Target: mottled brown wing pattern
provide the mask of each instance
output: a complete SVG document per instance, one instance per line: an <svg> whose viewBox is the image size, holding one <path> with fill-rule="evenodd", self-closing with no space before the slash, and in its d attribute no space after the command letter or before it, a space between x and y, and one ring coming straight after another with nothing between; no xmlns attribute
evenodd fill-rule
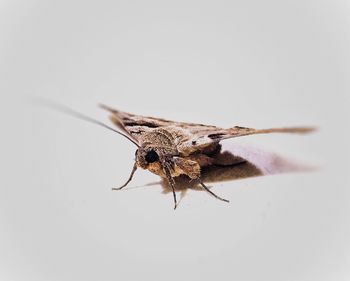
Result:
<svg viewBox="0 0 350 281"><path fill-rule="evenodd" d="M198 132L192 136L189 140L185 140L178 145L178 148L181 153L185 155L188 155L196 151L204 149L214 143L217 143L221 141L226 139L244 136L251 135L259 134L278 133L297 133L302 134L310 132L315 129L311 127L298 127L282 128L260 129L256 129L236 126L231 128L227 129L218 128L217 126L215 130L205 130Z"/></svg>
<svg viewBox="0 0 350 281"><path fill-rule="evenodd" d="M222 129L215 126L211 126L200 124L171 121L165 119L136 115L117 110L104 105L100 106L112 113L110 117L111 121L120 129L130 135L134 140L139 141L144 133L149 132L153 130L161 128L169 131L172 135L174 137L175 145L180 145L185 142L193 143L191 141L195 136L199 137L204 136Z"/></svg>
<svg viewBox="0 0 350 281"><path fill-rule="evenodd" d="M256 129L237 126L226 129L214 126L200 124L179 122L158 118L136 115L124 112L102 105L102 107L112 113L110 118L115 125L128 134L135 140L139 142L143 134L150 131L161 128L172 134L176 146L181 156L187 156L193 153L203 150L208 147L225 139L257 134L278 133L307 133L313 130L315 128L307 127L275 128L269 129Z"/></svg>
<svg viewBox="0 0 350 281"><path fill-rule="evenodd" d="M137 141L139 141L143 134L152 130L156 128L169 126L173 124L174 122L167 120L159 118L147 117L128 113L114 109L104 105L101 105L102 108L112 113L110 117L111 121L120 129L128 134Z"/></svg>

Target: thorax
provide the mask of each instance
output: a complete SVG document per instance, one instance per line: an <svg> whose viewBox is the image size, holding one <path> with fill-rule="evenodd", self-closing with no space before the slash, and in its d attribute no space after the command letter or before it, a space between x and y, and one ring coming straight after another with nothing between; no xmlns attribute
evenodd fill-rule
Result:
<svg viewBox="0 0 350 281"><path fill-rule="evenodd" d="M168 154L175 155L177 154L177 150L174 137L170 131L160 128L147 132L145 132L140 139L140 145L143 146L147 145L148 146L154 147L158 149L165 150L164 152Z"/></svg>

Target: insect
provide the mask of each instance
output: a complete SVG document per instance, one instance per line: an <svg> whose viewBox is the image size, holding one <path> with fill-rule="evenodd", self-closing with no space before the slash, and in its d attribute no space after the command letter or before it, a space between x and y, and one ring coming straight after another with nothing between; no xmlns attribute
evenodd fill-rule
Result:
<svg viewBox="0 0 350 281"><path fill-rule="evenodd" d="M229 203L229 201L217 195L209 189L201 179L201 169L211 165L220 165L215 157L220 152L221 148L220 141L231 138L257 134L280 133L308 133L315 129L311 127L298 127L263 129L256 129L237 126L231 128L225 129L215 126L191 123L177 122L164 119L143 116L132 114L117 110L105 105L100 106L110 113L110 120L120 130L117 130L101 122L70 109L66 107L55 104L54 107L59 110L84 120L97 124L115 132L123 136L137 146L135 157L135 161L130 175L126 182L121 186L111 190L122 190L132 179L136 170L139 168L145 169L161 177L166 179L172 190L174 205L175 210L177 206L177 199L175 189L175 178L182 175L188 176L189 180L196 180L202 188L216 198ZM234 165L238 163L230 163Z"/></svg>
<svg viewBox="0 0 350 281"><path fill-rule="evenodd" d="M170 121L165 119L136 115L117 110L101 104L102 108L110 112L110 119L125 135L130 140L138 147L135 154L135 162L128 180L121 186L112 190L119 190L125 187L132 179L135 172L139 167L148 170L157 175L167 180L172 190L175 210L177 206L177 200L175 190L175 183L174 178L184 174L191 180L197 180L203 189L218 199L229 203L229 201L217 195L209 189L201 179L201 169L207 166L216 164L215 156L221 149L220 141L226 139L256 134L275 133L306 133L312 131L314 128L306 127L280 128L264 129L260 130L237 126L226 129L214 126L199 124Z"/></svg>

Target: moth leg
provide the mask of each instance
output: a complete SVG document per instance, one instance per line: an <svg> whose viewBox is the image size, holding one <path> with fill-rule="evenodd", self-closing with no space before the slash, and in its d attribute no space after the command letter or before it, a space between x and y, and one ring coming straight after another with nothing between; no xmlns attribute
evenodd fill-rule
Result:
<svg viewBox="0 0 350 281"><path fill-rule="evenodd" d="M134 174L137 169L137 165L135 162L131 173L128 179L125 184L124 184L120 187L116 188L112 188L112 190L120 190L126 186L127 186L127 185L132 179Z"/></svg>
<svg viewBox="0 0 350 281"><path fill-rule="evenodd" d="M214 193L200 180L200 184L204 189L205 190L213 196L218 199L225 202L229 202L229 200L225 199L220 197Z"/></svg>
<svg viewBox="0 0 350 281"><path fill-rule="evenodd" d="M165 174L169 184L171 186L173 195L174 203L174 210L176 209L177 205L177 200L175 190L175 182L171 174L170 170L168 166L169 165L163 164L163 170Z"/></svg>

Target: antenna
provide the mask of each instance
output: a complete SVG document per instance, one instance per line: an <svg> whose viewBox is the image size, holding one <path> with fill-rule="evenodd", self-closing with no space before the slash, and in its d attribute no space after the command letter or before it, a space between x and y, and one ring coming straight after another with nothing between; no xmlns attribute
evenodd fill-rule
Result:
<svg viewBox="0 0 350 281"><path fill-rule="evenodd" d="M138 143L129 136L111 127L104 123L93 118L76 111L66 106L50 100L43 99L43 98L36 99L38 100L40 104L69 115L76 118L95 124L105 128L114 132L124 137L133 143L138 147L140 147Z"/></svg>

